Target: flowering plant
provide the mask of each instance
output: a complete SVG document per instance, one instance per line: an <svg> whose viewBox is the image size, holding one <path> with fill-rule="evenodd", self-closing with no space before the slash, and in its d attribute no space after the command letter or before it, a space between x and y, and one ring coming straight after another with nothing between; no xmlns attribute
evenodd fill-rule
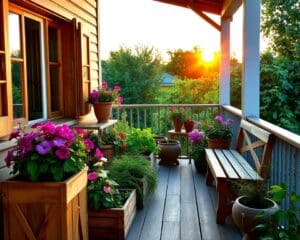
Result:
<svg viewBox="0 0 300 240"><path fill-rule="evenodd" d="M205 158L205 148L207 147L207 143L206 141L203 133L198 131L198 129L194 129L194 130L188 133L188 137L192 145L191 157L193 158L195 165L196 168L198 172L203 173L205 172L207 168L207 164Z"/></svg>
<svg viewBox="0 0 300 240"><path fill-rule="evenodd" d="M119 207L123 205L124 201L128 196L122 192L119 191L117 187L120 186L116 182L108 178L108 171L103 169L104 163L108 160L103 157L101 150L96 147L91 151L91 157L89 162L88 185L87 190L88 188L88 205L90 209L110 208Z"/></svg>
<svg viewBox="0 0 300 240"><path fill-rule="evenodd" d="M183 123L185 119L185 115L186 109L182 107L178 108L176 108L172 106L171 108L170 106L170 119L173 120L175 119L182 123Z"/></svg>
<svg viewBox="0 0 300 240"><path fill-rule="evenodd" d="M232 137L232 125L233 121L232 119L228 119L226 120L222 118L222 116L217 115L214 120L212 124L207 126L207 128L205 131L206 138L207 137L211 139L231 139Z"/></svg>
<svg viewBox="0 0 300 240"><path fill-rule="evenodd" d="M111 102L119 104L123 103L123 97L120 96L119 93L121 89L120 86L114 86L113 90L111 90L108 88L108 84L104 81L102 81L102 88L97 90L93 90L90 94L89 99L89 103L93 103L91 104L102 102Z"/></svg>
<svg viewBox="0 0 300 240"><path fill-rule="evenodd" d="M32 125L33 131L25 133L19 130L10 134L10 139L17 139L17 145L14 149L9 150L5 160L7 167L10 167L14 162L12 174L16 174L18 171L20 179L35 181L41 180L60 181L79 171L84 168L88 149L85 144L84 133L82 130L71 129L69 126L65 125L56 126L53 122L46 122Z"/></svg>

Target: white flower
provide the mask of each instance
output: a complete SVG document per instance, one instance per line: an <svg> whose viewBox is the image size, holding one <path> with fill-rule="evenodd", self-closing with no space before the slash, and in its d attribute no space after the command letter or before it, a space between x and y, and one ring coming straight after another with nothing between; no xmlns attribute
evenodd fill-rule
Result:
<svg viewBox="0 0 300 240"><path fill-rule="evenodd" d="M101 167L103 164L103 162L98 162L93 165L96 167Z"/></svg>
<svg viewBox="0 0 300 240"><path fill-rule="evenodd" d="M100 176L98 177L107 178L107 171L104 170L100 170L102 171L98 174Z"/></svg>
<svg viewBox="0 0 300 240"><path fill-rule="evenodd" d="M107 158L103 157L101 159L102 162L107 162Z"/></svg>

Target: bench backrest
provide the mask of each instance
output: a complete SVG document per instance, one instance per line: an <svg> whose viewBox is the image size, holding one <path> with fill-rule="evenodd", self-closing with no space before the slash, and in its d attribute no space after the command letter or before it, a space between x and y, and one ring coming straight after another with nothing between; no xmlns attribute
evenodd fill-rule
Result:
<svg viewBox="0 0 300 240"><path fill-rule="evenodd" d="M275 139L274 135L265 130L258 127L250 123L245 120L241 120L240 129L237 141L237 149L241 154L246 152L250 152L253 161L257 171L261 177L266 178L268 177L270 165L270 160ZM264 148L260 160L255 151L256 148ZM255 136L256 139L252 142L253 137L250 136Z"/></svg>

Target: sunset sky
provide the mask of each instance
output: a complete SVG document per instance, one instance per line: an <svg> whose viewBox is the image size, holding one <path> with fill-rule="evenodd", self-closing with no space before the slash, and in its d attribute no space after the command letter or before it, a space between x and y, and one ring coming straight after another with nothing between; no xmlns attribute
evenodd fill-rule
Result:
<svg viewBox="0 0 300 240"><path fill-rule="evenodd" d="M195 13L189 9L178 7L149 0L101 0L100 6L101 22L101 33L100 37L101 47L101 58L105 60L109 57L109 51L118 50L121 45L126 46L131 48L137 45L153 46L159 50L164 58L167 58L166 51L180 48L184 50L190 50L194 46L199 46L205 52L209 54L220 49L220 33L203 20ZM231 25L231 49L232 53L241 60L242 20L242 11L241 7L235 15ZM261 48L265 48L265 45L262 41ZM211 15L218 22L218 17Z"/></svg>

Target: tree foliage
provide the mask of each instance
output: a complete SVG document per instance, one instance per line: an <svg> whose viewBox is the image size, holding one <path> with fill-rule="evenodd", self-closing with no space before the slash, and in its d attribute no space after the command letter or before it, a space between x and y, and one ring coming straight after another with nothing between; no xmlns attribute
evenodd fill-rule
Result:
<svg viewBox="0 0 300 240"><path fill-rule="evenodd" d="M157 90L160 84L160 77L163 73L161 61L161 57L154 48L138 46L134 49L130 49L126 47L122 47L117 51L111 52L110 57L107 61L102 61L102 78L107 81L110 86L117 85L121 86L121 94L124 98L124 102L128 104L149 103L155 103L156 99Z"/></svg>

